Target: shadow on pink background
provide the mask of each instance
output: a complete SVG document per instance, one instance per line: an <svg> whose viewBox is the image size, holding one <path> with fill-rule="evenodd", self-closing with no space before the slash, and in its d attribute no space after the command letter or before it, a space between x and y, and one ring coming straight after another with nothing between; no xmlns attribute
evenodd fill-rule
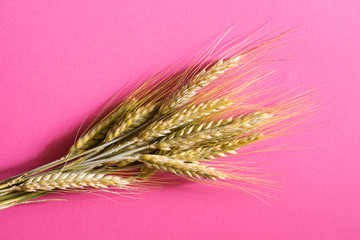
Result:
<svg viewBox="0 0 360 240"><path fill-rule="evenodd" d="M258 156L261 161L273 160L264 167L270 172L281 174L276 179L286 184L286 188L277 194L278 200L269 200L270 206L255 198L237 191L213 188L197 184L183 184L140 195L136 199L113 196L115 202L96 196L75 194L65 197L69 202L51 202L18 206L0 212L0 239L356 239L360 238L359 169L359 96L360 30L360 1L318 1L314 0L294 1L249 1L235 0L213 1L51 1L37 0L27 1L0 1L0 147L0 177L5 178L53 160L63 155L71 144L83 119L94 112L128 81L135 81L143 74L150 73L181 58L187 60L229 25L238 24L230 35L234 36L253 30L271 19L270 28L288 28L302 24L296 32L298 60L285 62L281 67L282 78L273 80L275 85L280 83L295 86L320 87L319 95L323 104L317 121L323 123L313 130L301 132L275 141L293 148L311 148L298 150L274 152Z"/></svg>

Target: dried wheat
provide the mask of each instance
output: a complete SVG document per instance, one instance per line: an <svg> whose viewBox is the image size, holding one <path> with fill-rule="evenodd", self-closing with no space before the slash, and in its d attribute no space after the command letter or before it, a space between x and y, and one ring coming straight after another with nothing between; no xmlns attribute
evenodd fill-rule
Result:
<svg viewBox="0 0 360 240"><path fill-rule="evenodd" d="M203 123L187 126L178 130L150 145L149 148L162 150L165 151L169 151L173 149L178 149L182 150L187 149L196 144L206 145L226 141L237 136L243 135L269 121L273 115L266 113L257 112L248 115L236 118L222 119L215 122Z"/></svg>
<svg viewBox="0 0 360 240"><path fill-rule="evenodd" d="M132 111L136 105L137 99L133 99L127 103L122 104L122 105L111 112L108 116L103 119L76 141L74 145L71 147L67 156L71 156L95 146L103 141L106 135L112 128L116 123L119 118L123 116L124 113Z"/></svg>
<svg viewBox="0 0 360 240"><path fill-rule="evenodd" d="M137 136L138 139L145 139L152 140L156 138L161 137L170 133L171 133L171 130L184 125L190 122L195 120L200 119L211 114L222 110L227 107L232 103L231 100L224 98L218 99L207 101L207 102L195 105L191 105L182 109L178 112L168 118L153 123Z"/></svg>
<svg viewBox="0 0 360 240"><path fill-rule="evenodd" d="M13 187L13 190L29 192L44 191L49 191L57 189L69 189L89 187L100 188L107 188L111 186L122 188L129 184L129 181L117 176L107 175L99 173L96 174L83 172L68 172L64 173L58 172L60 173L54 173L36 176L29 179L22 184L18 186Z"/></svg>
<svg viewBox="0 0 360 240"><path fill-rule="evenodd" d="M123 120L122 120L117 124L114 126L112 130L108 132L106 138L106 142L108 142L135 129L140 126L153 117L155 113L154 113L158 108L159 104L148 104L150 105L143 106L132 112L127 113Z"/></svg>
<svg viewBox="0 0 360 240"><path fill-rule="evenodd" d="M109 155L115 155L121 152L128 151L144 145L148 144L157 139L171 133L172 130L179 127L187 124L190 122L200 119L209 115L216 112L220 111L229 106L232 102L230 99L223 98L208 101L207 102L195 105L191 105L183 108L173 115L158 121L154 122L148 126L137 135L132 138L126 142L122 142L118 143L113 146L108 148Z"/></svg>
<svg viewBox="0 0 360 240"><path fill-rule="evenodd" d="M141 155L138 161L142 161L147 167L152 168L171 173L178 175L186 176L192 178L197 178L201 179L201 178L214 180L221 179L225 179L227 175L211 167L207 167L206 165L200 164L196 162L187 162L183 160L170 158L165 156L155 155Z"/></svg>
<svg viewBox="0 0 360 240"><path fill-rule="evenodd" d="M184 151L173 152L169 154L169 157L179 159L195 159L199 160L212 159L220 157L227 157L227 154L237 154L236 150L240 148L250 144L263 138L263 135L259 133L253 133L249 135L238 139L234 139L223 143L221 142L215 145L207 147L192 148L188 150Z"/></svg>
<svg viewBox="0 0 360 240"><path fill-rule="evenodd" d="M228 70L235 67L239 64L240 57L236 56L225 60L221 59L208 69L205 68L186 84L180 88L180 90L170 97L162 106L160 110L161 114L169 114L172 110L180 107L186 103L195 95L197 91L206 86L217 79Z"/></svg>

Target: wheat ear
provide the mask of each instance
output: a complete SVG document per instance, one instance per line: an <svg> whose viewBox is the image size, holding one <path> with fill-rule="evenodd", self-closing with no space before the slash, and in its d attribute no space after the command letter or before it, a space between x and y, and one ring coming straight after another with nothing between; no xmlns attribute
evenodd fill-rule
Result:
<svg viewBox="0 0 360 240"><path fill-rule="evenodd" d="M216 112L220 111L229 106L232 102L231 100L224 98L218 99L208 101L200 104L187 106L168 118L155 122L148 127L137 136L138 139L147 139L152 140L159 137L162 137L172 132L170 130L177 128L186 124L204 117Z"/></svg>
<svg viewBox="0 0 360 240"><path fill-rule="evenodd" d="M180 107L186 103L195 95L197 91L206 86L217 79L228 70L235 67L239 64L240 56L231 58L227 59L226 60L222 59L217 62L212 66L207 69L205 67L202 71L195 75L195 77L186 84L180 88L180 90L174 94L161 106L160 111L161 114L169 114L172 110Z"/></svg>
<svg viewBox="0 0 360 240"><path fill-rule="evenodd" d="M80 153L100 143L102 143L106 135L113 127L116 123L119 118L123 116L127 112L131 112L136 106L137 99L133 99L127 103L126 102L121 105L111 112L108 116L103 119L76 141L74 145L71 147L67 156L76 155L74 154Z"/></svg>
<svg viewBox="0 0 360 240"><path fill-rule="evenodd" d="M178 148L185 149L197 142L207 141L205 139L210 139L222 135L221 131L221 127L227 126L232 123L234 123L234 119L232 117L227 119L221 119L217 121L205 122L200 123L196 124L191 124L187 126L178 129L174 131L170 134L162 138L158 141L154 143L149 146L150 149L158 149L164 151L168 151L174 148Z"/></svg>
<svg viewBox="0 0 360 240"><path fill-rule="evenodd" d="M110 186L118 187L119 188L123 188L129 184L129 181L117 176L107 175L99 173L95 174L94 173L78 172L69 172L65 173L52 173L38 176L30 178L21 185L12 187L12 191L23 191L28 192L45 191L49 191L57 189L63 189L61 190L69 189L89 187L100 188L107 188Z"/></svg>
<svg viewBox="0 0 360 240"><path fill-rule="evenodd" d="M213 130L217 129L220 127L228 125L234 122L234 119L235 118L231 117L227 119L221 119L217 121L203 122L195 124L190 124L174 131L170 134L166 136L159 140L159 143L164 142L166 142L170 140L175 139L178 137L180 137L189 135L199 133L199 132L212 129Z"/></svg>
<svg viewBox="0 0 360 240"><path fill-rule="evenodd" d="M165 151L169 151L173 149L178 149L182 150L187 149L195 144L208 145L216 144L220 142L227 141L232 138L243 135L260 126L270 120L273 115L267 113L258 112L236 118L222 119L218 121L206 123L197 124L184 127L163 138L159 141L150 145L149 148L153 149L157 149Z"/></svg>
<svg viewBox="0 0 360 240"><path fill-rule="evenodd" d="M143 106L132 112L127 113L123 120L122 120L117 124L114 126L112 130L108 132L105 141L108 142L135 129L143 124L154 116L155 112L158 108L160 104L148 104L150 105Z"/></svg>
<svg viewBox="0 0 360 240"><path fill-rule="evenodd" d="M175 174L189 177L194 178L215 180L220 179L225 179L227 175L211 167L207 167L206 165L200 164L196 162L187 162L183 160L170 158L165 156L157 155L153 155L148 154L140 156L139 161L141 161L148 167Z"/></svg>
<svg viewBox="0 0 360 240"><path fill-rule="evenodd" d="M246 136L238 139L234 139L229 141L212 146L206 147L202 147L194 148L184 151L179 151L175 153L170 153L168 157L179 159L196 159L200 160L213 159L220 157L227 157L228 154L237 154L236 150L240 148L255 142L265 137L259 133L253 133Z"/></svg>

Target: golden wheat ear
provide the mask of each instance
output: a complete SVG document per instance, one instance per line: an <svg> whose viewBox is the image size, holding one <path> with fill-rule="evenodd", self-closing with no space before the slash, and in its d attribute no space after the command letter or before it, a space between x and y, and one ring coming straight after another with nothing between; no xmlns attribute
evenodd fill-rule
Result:
<svg viewBox="0 0 360 240"><path fill-rule="evenodd" d="M248 192L256 196L260 194L268 195L261 188L275 188L279 186L276 182L268 180L266 175L244 161L241 154L248 152L248 148L267 139L286 134L315 111L316 107L312 100L308 91L296 94L291 91L284 91L277 87L267 85L274 75L273 64L282 58L277 57L281 49L288 44L290 30L279 33L261 34L261 30L239 37L221 46L224 35L220 36L184 70L182 64L174 64L163 70L152 75L141 84L137 84L127 95L110 113L93 125L81 135L63 158L2 182L0 186L0 208L10 207L56 191L106 190L107 188L131 191L149 190L170 182L165 178L160 179L163 172L198 182L221 187L229 187Z"/></svg>

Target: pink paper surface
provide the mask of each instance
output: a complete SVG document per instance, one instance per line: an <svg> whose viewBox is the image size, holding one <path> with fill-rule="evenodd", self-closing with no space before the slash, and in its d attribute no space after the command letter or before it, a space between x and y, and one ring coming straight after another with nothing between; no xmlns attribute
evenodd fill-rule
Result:
<svg viewBox="0 0 360 240"><path fill-rule="evenodd" d="M248 32L271 20L269 27L286 29L302 24L295 32L298 41L294 44L298 59L286 61L280 68L282 78L273 80L273 84L285 84L291 87L302 85L310 88L317 87L319 98L323 106L316 121L320 125L275 141L295 150L273 152L257 156L262 161L272 161L263 166L267 172L280 174L275 178L287 185L276 195L279 200L267 199L268 205L258 199L236 190L220 189L193 183L170 186L163 189L134 196L138 199L111 195L113 201L98 196L79 194L57 195L58 198L66 198L68 202L49 202L17 206L0 212L0 239L268 239L359 239L360 184L359 134L360 18L360 2L355 0L252 1L234 0L210 1L95 1L5 0L0 2L0 177L5 178L33 168L62 156L70 146L82 121L100 107L128 81L133 81L181 58L187 60L228 26L236 24L231 36Z"/></svg>

